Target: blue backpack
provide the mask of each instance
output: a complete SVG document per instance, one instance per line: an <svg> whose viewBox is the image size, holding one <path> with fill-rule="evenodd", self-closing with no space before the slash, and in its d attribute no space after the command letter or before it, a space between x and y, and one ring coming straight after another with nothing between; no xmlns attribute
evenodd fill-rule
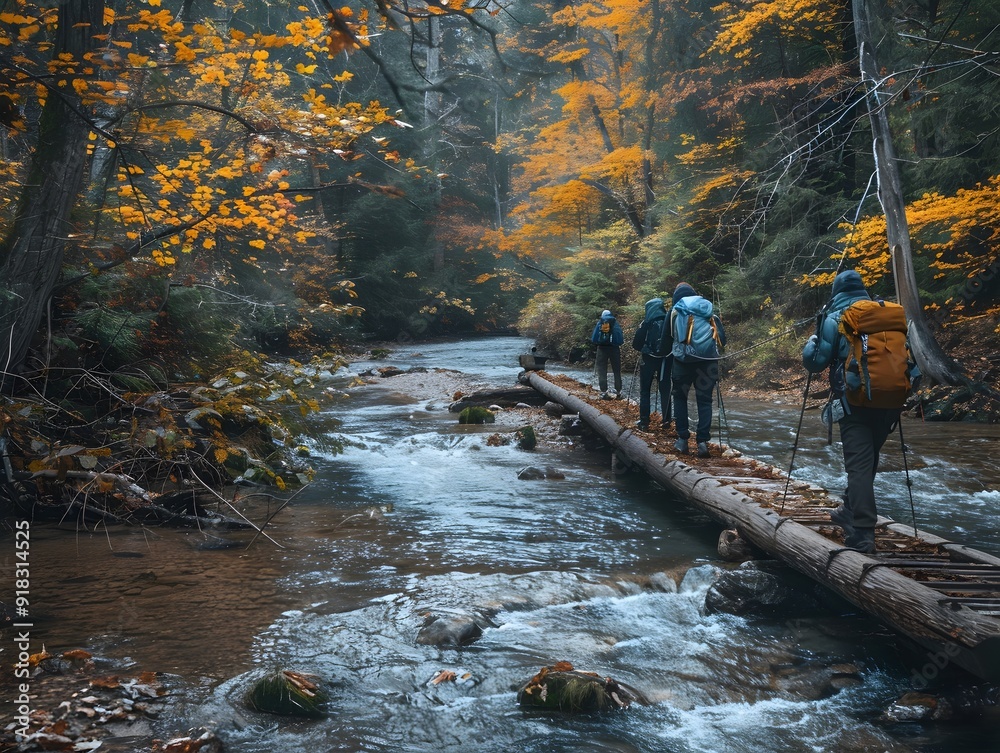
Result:
<svg viewBox="0 0 1000 753"><path fill-rule="evenodd" d="M715 319L711 302L700 295L684 297L673 306L672 311L673 357L680 362L690 362L718 360L720 356L720 338Z"/></svg>

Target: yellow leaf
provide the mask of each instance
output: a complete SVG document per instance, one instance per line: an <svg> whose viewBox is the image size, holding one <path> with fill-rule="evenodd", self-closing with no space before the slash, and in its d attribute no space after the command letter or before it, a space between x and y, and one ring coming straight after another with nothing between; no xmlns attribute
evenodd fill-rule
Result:
<svg viewBox="0 0 1000 753"><path fill-rule="evenodd" d="M214 455L216 462L221 464L225 462L228 457L229 453L225 449L221 448L216 448L214 451Z"/></svg>
<svg viewBox="0 0 1000 753"><path fill-rule="evenodd" d="M267 246L264 240L256 239L249 241L249 245L252 247L257 249L262 250Z"/></svg>

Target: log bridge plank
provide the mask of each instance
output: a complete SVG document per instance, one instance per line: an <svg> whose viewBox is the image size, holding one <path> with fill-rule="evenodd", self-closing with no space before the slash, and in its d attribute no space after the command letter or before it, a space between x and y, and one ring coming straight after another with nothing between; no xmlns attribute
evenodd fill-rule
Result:
<svg viewBox="0 0 1000 753"><path fill-rule="evenodd" d="M840 531L823 511L834 504L818 486L789 484L789 495L783 499L784 474L781 470L728 451L698 467L682 461L674 454L654 452L640 432L624 426L583 397L591 389L581 384L574 390L566 377L549 378L542 371L523 372L519 380L576 414L631 465L642 469L664 489L689 502L726 527L737 529L752 544L834 591L889 626L972 673L990 681L1000 681L1000 623L995 599L949 597L943 592L968 593L976 590L977 574L948 568L953 563L1000 566L1000 558L887 519L879 518L878 551L869 556L844 547L840 541ZM920 571L906 561L908 557L919 557ZM918 572L933 585L911 577ZM820 530L796 521L797 516ZM684 456L691 463L700 463L696 459Z"/></svg>

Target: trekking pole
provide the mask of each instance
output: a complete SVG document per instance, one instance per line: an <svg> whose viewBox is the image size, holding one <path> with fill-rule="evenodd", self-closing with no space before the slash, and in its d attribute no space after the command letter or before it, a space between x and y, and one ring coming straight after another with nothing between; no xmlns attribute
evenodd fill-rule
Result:
<svg viewBox="0 0 1000 753"><path fill-rule="evenodd" d="M785 504L794 466L794 462L801 431L803 420L813 375L813 371L807 371L807 381L804 389L802 406L793 444L792 453L781 503L780 514L783 513L783 509ZM816 315L816 337L819 337L827 308L825 304ZM830 425L832 425L832 409Z"/></svg>
<svg viewBox="0 0 1000 753"><path fill-rule="evenodd" d="M912 491L912 482L908 471L907 450L903 434L901 416L897 424L899 433L904 466L905 479L909 498L909 502L911 509L911 518L913 529L913 536L917 539L917 529L915 517L915 509Z"/></svg>
<svg viewBox="0 0 1000 753"><path fill-rule="evenodd" d="M721 440L723 433L723 424L725 427L726 446L730 446L731 441L728 423L728 417L725 412L724 404L721 391L721 382L717 380L716 385L716 390L718 398L719 412L719 435Z"/></svg>
<svg viewBox="0 0 1000 753"><path fill-rule="evenodd" d="M633 373L633 374L629 384L627 398L627 402L631 403L634 386L638 378L641 356L641 355L637 358Z"/></svg>
<svg viewBox="0 0 1000 753"><path fill-rule="evenodd" d="M787 496L792 474L796 454L809 392L813 374L812 372L808 372L807 380L804 391L802 406L793 444L791 458L787 475L779 514L783 514L783 510Z"/></svg>

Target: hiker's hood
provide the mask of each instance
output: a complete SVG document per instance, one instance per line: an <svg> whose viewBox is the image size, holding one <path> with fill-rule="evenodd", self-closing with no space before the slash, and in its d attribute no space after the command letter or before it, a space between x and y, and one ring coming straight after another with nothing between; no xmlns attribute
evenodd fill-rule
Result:
<svg viewBox="0 0 1000 753"><path fill-rule="evenodd" d="M835 278L832 289L832 295L835 296L842 293L848 293L852 294L867 293L861 277L857 271L851 270L840 272Z"/></svg>
<svg viewBox="0 0 1000 753"><path fill-rule="evenodd" d="M665 316L665 310L662 298L656 297L646 302L645 307L645 321L649 322L655 319Z"/></svg>
<svg viewBox="0 0 1000 753"><path fill-rule="evenodd" d="M841 310L855 301L869 299L870 297L864 286L862 279L859 273L853 270L848 270L838 274L834 281L830 306L832 310Z"/></svg>
<svg viewBox="0 0 1000 753"><path fill-rule="evenodd" d="M611 311L609 310L604 310L601 315L601 318L614 318Z"/></svg>
<svg viewBox="0 0 1000 753"><path fill-rule="evenodd" d="M685 282L681 282L676 286L672 296L672 303L675 304L683 298L696 295L695 289L689 284Z"/></svg>

